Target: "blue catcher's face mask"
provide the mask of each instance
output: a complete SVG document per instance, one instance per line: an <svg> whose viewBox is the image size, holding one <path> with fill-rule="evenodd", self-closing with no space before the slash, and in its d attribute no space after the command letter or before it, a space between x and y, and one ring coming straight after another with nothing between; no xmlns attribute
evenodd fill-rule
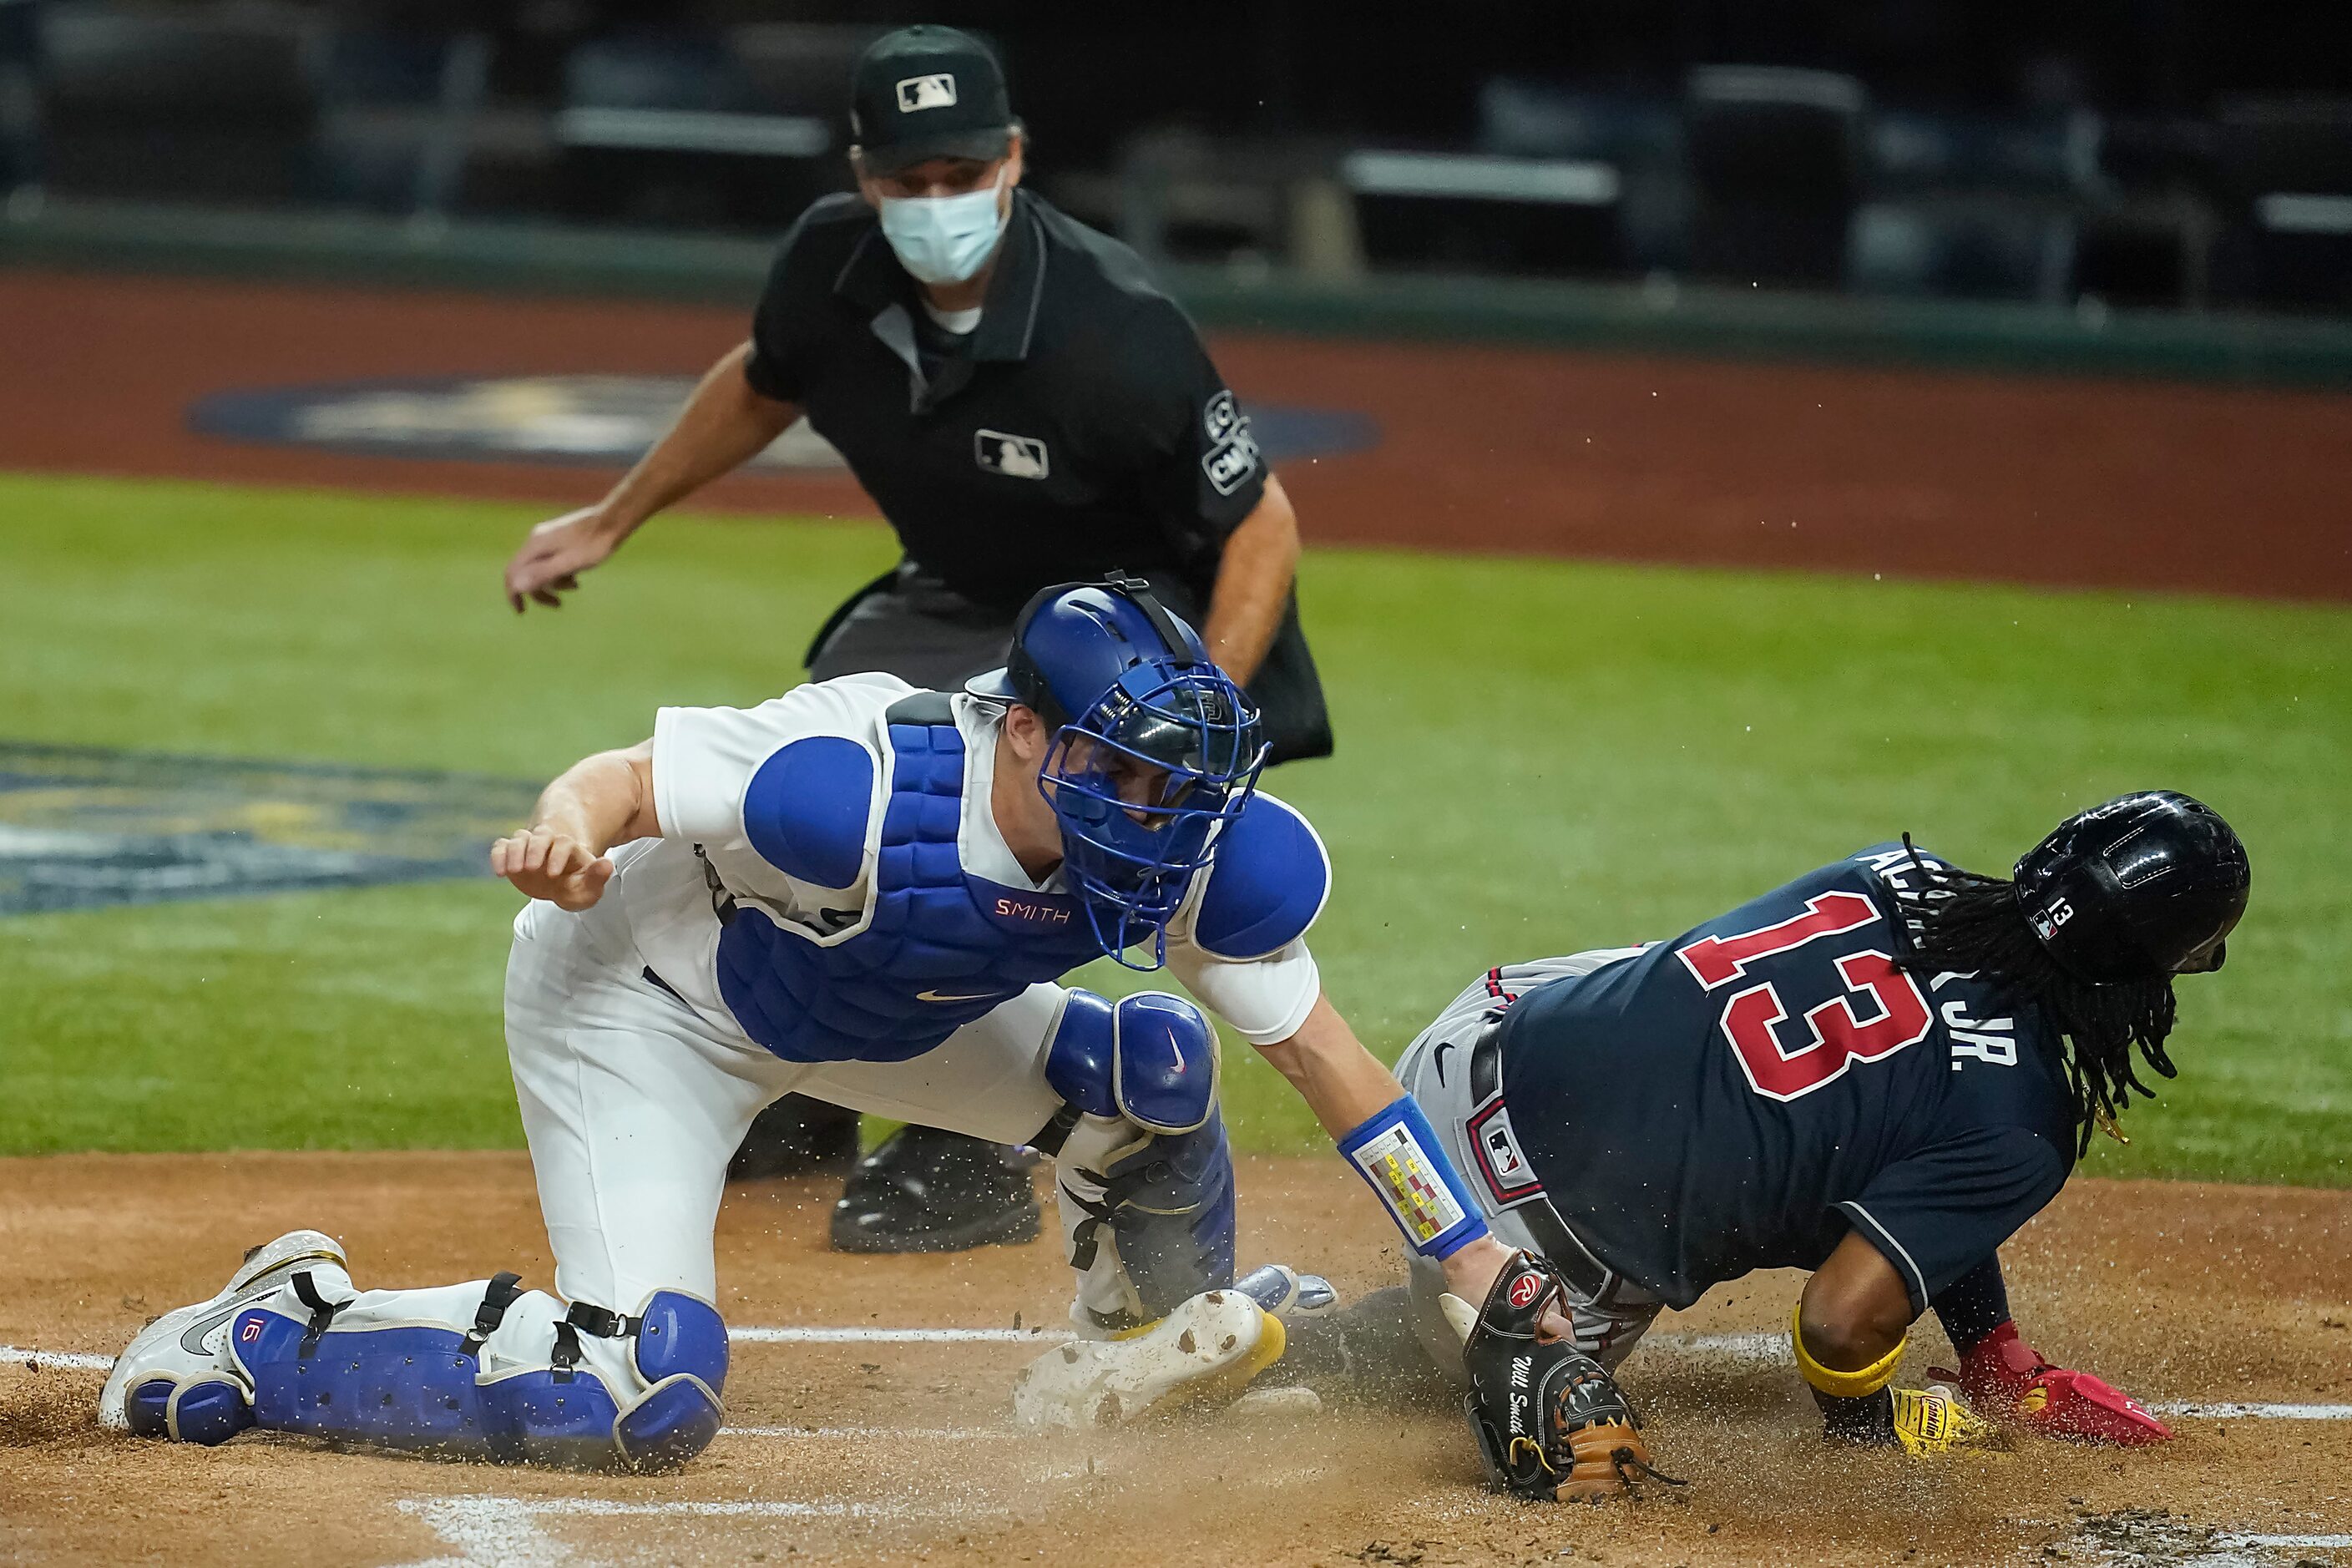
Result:
<svg viewBox="0 0 2352 1568"><path fill-rule="evenodd" d="M878 210L882 232L905 269L919 280L933 284L964 282L976 275L992 254L1009 215L997 205L1009 164L988 187L954 195L879 198Z"/></svg>
<svg viewBox="0 0 2352 1568"><path fill-rule="evenodd" d="M1103 952L1129 968L1156 969L1164 963L1164 929L1183 900L1195 873L1211 862L1217 831L1245 806L1265 759L1255 711L1228 679L1207 665L1172 671L1162 663L1131 668L1090 712L1064 727L1040 769L1039 787L1056 812L1064 842L1066 876L1084 904ZM1125 952L1150 940L1152 962L1131 963Z"/></svg>

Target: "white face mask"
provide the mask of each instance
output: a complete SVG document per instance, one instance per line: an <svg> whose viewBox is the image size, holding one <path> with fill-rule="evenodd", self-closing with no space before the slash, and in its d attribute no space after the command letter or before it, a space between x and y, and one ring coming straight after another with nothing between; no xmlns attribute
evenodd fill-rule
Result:
<svg viewBox="0 0 2352 1568"><path fill-rule="evenodd" d="M1010 215L997 210L1009 164L990 187L953 195L931 197L883 197L879 204L880 225L887 240L908 273L925 283L939 284L966 281L977 274L989 258Z"/></svg>

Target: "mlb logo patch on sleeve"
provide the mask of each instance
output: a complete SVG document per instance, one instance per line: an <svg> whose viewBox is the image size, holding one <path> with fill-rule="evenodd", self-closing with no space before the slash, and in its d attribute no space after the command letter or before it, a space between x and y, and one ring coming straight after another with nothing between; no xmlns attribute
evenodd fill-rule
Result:
<svg viewBox="0 0 2352 1568"><path fill-rule="evenodd" d="M1211 398L1203 407L1203 429L1207 443L1213 446L1222 443L1232 435L1243 420L1233 395L1229 390L1221 390Z"/></svg>
<svg viewBox="0 0 2352 1568"><path fill-rule="evenodd" d="M1040 439L982 428L975 432L975 459L983 470L1012 477L1043 480L1049 476L1049 456L1045 443Z"/></svg>
<svg viewBox="0 0 2352 1568"><path fill-rule="evenodd" d="M950 73L936 73L902 79L896 84L896 98L898 110L905 113L953 106L959 101L955 79Z"/></svg>

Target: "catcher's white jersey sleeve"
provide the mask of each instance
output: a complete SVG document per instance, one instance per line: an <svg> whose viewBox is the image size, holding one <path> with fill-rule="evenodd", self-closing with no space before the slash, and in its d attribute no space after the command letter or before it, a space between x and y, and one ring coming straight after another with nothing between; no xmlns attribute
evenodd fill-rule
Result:
<svg viewBox="0 0 2352 1568"><path fill-rule="evenodd" d="M762 763L793 742L824 736L876 752L877 720L883 710L913 689L891 676L864 675L801 687L753 708L664 708L656 717L652 770L656 811L665 837L622 846L612 853L617 873L604 898L620 901L634 952L610 953L607 960L631 971L646 966L704 1016L732 1028L735 1021L718 991L715 957L719 931L703 867L694 852L698 843L732 895L755 903L775 919L821 931L827 910L863 910L869 868L860 864L839 887L789 875L754 849L742 816L745 793Z"/></svg>
<svg viewBox="0 0 2352 1568"><path fill-rule="evenodd" d="M1204 952L1186 935L1171 931L1167 947L1168 968L1202 1004L1255 1046L1272 1045L1290 1037L1302 1026L1320 993L1319 970L1304 939L1295 940L1275 953L1246 960L1225 960Z"/></svg>
<svg viewBox="0 0 2352 1568"><path fill-rule="evenodd" d="M876 722L885 708L915 689L895 677L870 673L805 685L751 708L663 708L657 714L654 740L653 775L656 811L666 837L701 845L730 889L783 907L810 906L823 893L838 908L843 890L862 891L866 868L857 867L850 881L824 886L786 873L753 847L745 824L745 795L756 773L775 752L797 741L822 737L855 743L873 756L872 777L881 776Z"/></svg>
<svg viewBox="0 0 2352 1568"><path fill-rule="evenodd" d="M1311 826L1297 808L1261 790L1220 839L1217 858L1197 882L1168 931L1168 966L1202 1003L1257 1046L1288 1039L1303 1025L1320 993L1319 972L1304 939L1328 898L1331 877L1328 854Z"/></svg>

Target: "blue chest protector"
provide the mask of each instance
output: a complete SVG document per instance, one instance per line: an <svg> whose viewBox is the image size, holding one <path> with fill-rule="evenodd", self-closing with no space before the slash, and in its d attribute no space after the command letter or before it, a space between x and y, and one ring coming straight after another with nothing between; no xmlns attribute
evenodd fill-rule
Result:
<svg viewBox="0 0 2352 1568"><path fill-rule="evenodd" d="M721 995L747 1035L782 1058L800 1062L908 1059L938 1047L951 1033L1034 984L1055 979L1100 954L1089 923L1075 897L1016 889L982 879L963 868L956 844L963 803L965 748L946 695L925 693L901 700L885 713L891 768L866 926L852 936L827 946L778 925L762 911L724 900L716 973ZM867 816L793 790L774 809L830 826L835 838L846 816L862 840ZM871 775L860 747L854 766L835 769L834 793L870 800ZM757 777L747 798L747 821L755 847L774 861L761 823L748 821L760 806Z"/></svg>

